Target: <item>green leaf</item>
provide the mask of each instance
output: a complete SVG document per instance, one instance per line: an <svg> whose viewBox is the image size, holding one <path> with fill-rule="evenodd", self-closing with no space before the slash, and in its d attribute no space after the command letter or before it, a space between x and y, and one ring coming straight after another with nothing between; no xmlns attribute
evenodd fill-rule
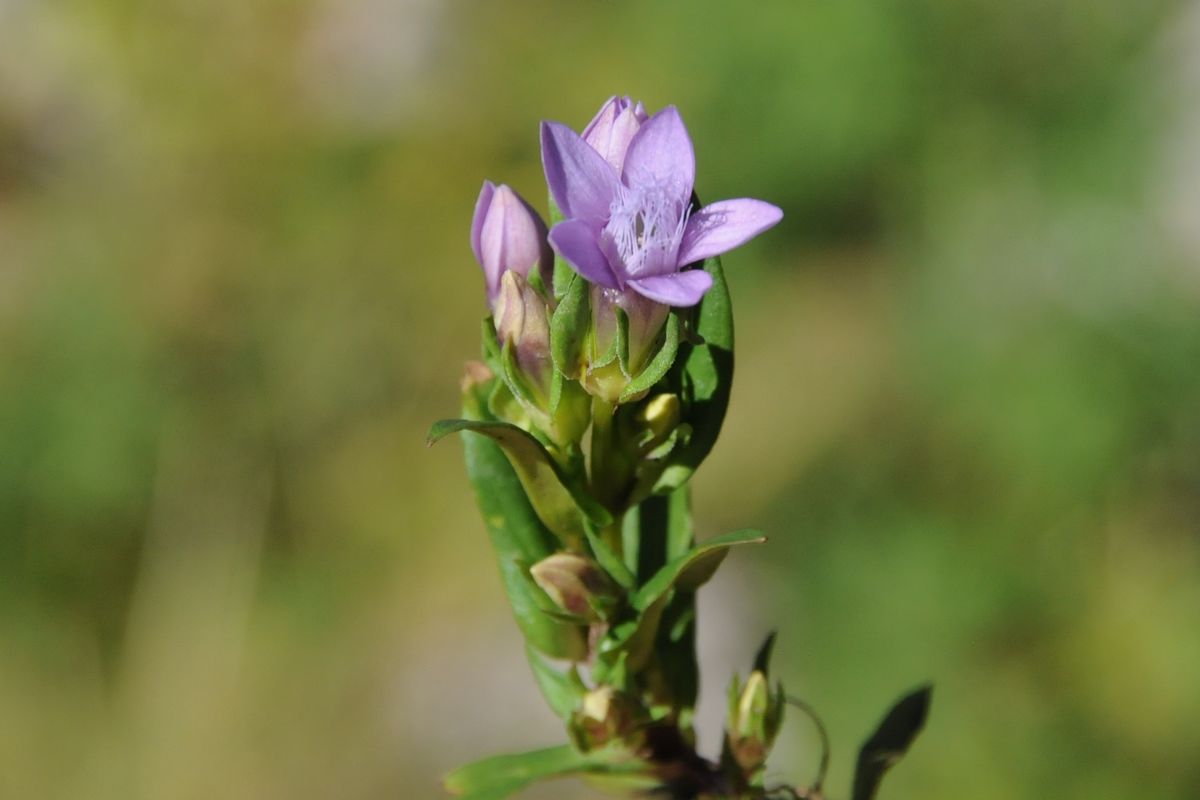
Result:
<svg viewBox="0 0 1200 800"><path fill-rule="evenodd" d="M584 627L554 619L540 610L550 601L533 581L523 565L535 563L557 550L556 539L544 526L530 505L523 488L509 460L495 442L482 436L463 437L468 475L475 489L478 504L498 561L502 579L518 626L529 645L550 656L576 660L586 656L587 645Z"/></svg>
<svg viewBox="0 0 1200 800"><path fill-rule="evenodd" d="M586 524L584 530L589 545L596 560L600 565L618 585L627 590L632 589L636 582L635 577L622 560L606 542L592 525Z"/></svg>
<svg viewBox="0 0 1200 800"><path fill-rule="evenodd" d="M926 685L911 692L899 700L887 713L876 730L860 749L854 778L853 800L872 800L876 795L884 774L905 754L925 724L931 702L932 686Z"/></svg>
<svg viewBox="0 0 1200 800"><path fill-rule="evenodd" d="M694 590L711 578L730 548L738 544L763 543L767 538L755 530L747 529L718 536L703 543L684 555L673 560L661 569L634 594L631 601L635 610L648 610L672 589Z"/></svg>
<svg viewBox="0 0 1200 800"><path fill-rule="evenodd" d="M608 666L619 664L621 659L625 659L628 671L638 672L646 665L653 650L654 643L664 611L667 606L667 598L663 595L645 609L638 609L636 615L614 626L606 637L601 641L597 650L597 661Z"/></svg>
<svg viewBox="0 0 1200 800"><path fill-rule="evenodd" d="M569 719L579 706L587 689L573 664L565 670L559 670L549 663L532 647L526 646L526 654L539 688L553 711L564 720Z"/></svg>
<svg viewBox="0 0 1200 800"><path fill-rule="evenodd" d="M712 576L730 547L740 544L766 542L765 538L757 531L743 530L716 537L666 564L631 596L630 604L635 616L614 626L598 647L598 658L611 662L621 654L627 655L629 670L638 671L646 664L653 650L665 612L671 608L670 624L685 636L689 631L689 615L694 613L688 604L695 602L689 595ZM671 607L673 588L688 596L678 607Z"/></svg>
<svg viewBox="0 0 1200 800"><path fill-rule="evenodd" d="M572 550L581 551L584 536L583 516L600 526L609 524L611 518L601 506L562 475L557 465L542 444L522 429L508 423L450 419L436 422L429 432L427 444L431 445L450 433L466 431L481 434L493 440L503 449L540 520Z"/></svg>
<svg viewBox="0 0 1200 800"><path fill-rule="evenodd" d="M639 583L644 583L669 562L689 552L694 544L690 509L689 488L684 486L665 497L660 495L647 498L627 512L622 522L622 537L627 566L636 571Z"/></svg>
<svg viewBox="0 0 1200 800"><path fill-rule="evenodd" d="M461 767L445 777L443 784L447 790L467 800L502 800L540 780L581 774L604 775L632 774L645 770L645 764L630 759L619 751L604 749L583 754L566 745L526 753L496 756Z"/></svg>
<svg viewBox="0 0 1200 800"><path fill-rule="evenodd" d="M678 352L680 337L680 322L678 313L673 310L670 314L664 327L664 341L655 355L636 377L632 379L620 395L619 402L624 403L630 402L645 394L666 375L674 363Z"/></svg>
<svg viewBox="0 0 1200 800"><path fill-rule="evenodd" d="M590 325L589 285L584 279L572 272L566 283L564 292L550 319L551 356L556 370L567 378L579 379L581 359L580 353Z"/></svg>
<svg viewBox="0 0 1200 800"><path fill-rule="evenodd" d="M728 404L733 374L733 324L731 304L719 257L703 261L703 269L713 277L713 285L698 306L695 319L695 332L703 341L699 343L689 343L679 348L675 378L686 401L684 420L692 426L692 434L684 446L673 451L668 458L668 464L654 489L660 493L682 486L712 449L719 435Z"/></svg>
<svg viewBox="0 0 1200 800"><path fill-rule="evenodd" d="M776 639L776 632L772 631L767 637L759 649L754 660L753 670L760 672L769 677L769 665L774 646Z"/></svg>
<svg viewBox="0 0 1200 800"><path fill-rule="evenodd" d="M629 320L628 313L617 304L613 308L616 321L616 333L615 338L616 354L620 370L626 378L630 377L629 364Z"/></svg>
<svg viewBox="0 0 1200 800"><path fill-rule="evenodd" d="M554 265L552 277L554 296L561 299L566 295L570 281L577 275L569 264L555 251L554 256ZM565 218L555 201L551 192L548 197L549 221L551 227L565 219Z"/></svg>
<svg viewBox="0 0 1200 800"><path fill-rule="evenodd" d="M482 320L481 327L481 352L484 360L495 372L498 368L500 353L493 317L489 315Z"/></svg>
<svg viewBox="0 0 1200 800"><path fill-rule="evenodd" d="M506 341L500 351L499 364L502 379L514 397L520 402L534 408L538 407L539 403L533 396L528 386L517 362L515 349L511 341Z"/></svg>

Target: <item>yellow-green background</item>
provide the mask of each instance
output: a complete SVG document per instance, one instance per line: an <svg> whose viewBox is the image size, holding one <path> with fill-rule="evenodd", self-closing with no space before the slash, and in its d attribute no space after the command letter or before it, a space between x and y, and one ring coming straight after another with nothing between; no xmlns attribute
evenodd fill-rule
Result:
<svg viewBox="0 0 1200 800"><path fill-rule="evenodd" d="M700 534L755 525L772 536L761 551L736 553L703 599L704 746L715 748L722 686L772 626L780 630L777 666L789 689L821 709L836 743L830 794L843 797L854 750L890 700L925 678L938 685L928 732L885 785L883 798L1192 798L1200 796L1200 76L1200 13L1166 0L828 0L582 3L409 0L0 0L0 798L35 799L437 798L437 775L474 756L559 742L562 733L534 694L454 442L424 448L426 424L456 411L460 364L476 352L483 289L467 243L470 215L481 180L504 181L543 206L536 124L547 117L581 127L610 93L679 106L695 141L701 197L764 197L786 210L781 226L725 259L738 321L738 374L725 435L694 482ZM812 735L795 719L772 764L772 776L801 781L815 765ZM530 797L590 797L571 782Z"/></svg>

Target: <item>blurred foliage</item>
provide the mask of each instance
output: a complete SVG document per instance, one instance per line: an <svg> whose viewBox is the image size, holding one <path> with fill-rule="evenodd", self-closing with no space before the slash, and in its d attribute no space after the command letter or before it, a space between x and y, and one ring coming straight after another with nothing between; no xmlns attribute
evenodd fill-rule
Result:
<svg viewBox="0 0 1200 800"><path fill-rule="evenodd" d="M696 141L701 197L760 196L785 208L783 225L726 260L739 322L739 374L724 438L695 481L701 535L752 525L774 535L713 591L700 628L708 708L769 626L780 626L779 675L824 713L835 743L833 794L845 797L852 754L888 699L929 677L939 688L928 730L884 788L884 797L1189 798L1200 788L1200 369L1199 119L1195 118L1200 13L1167 0L953 0L720 3L477 3L430 0L169 0L160 3L0 0L0 795L15 797L432 797L440 771L488 752L557 742L554 719L535 696L455 448L423 449L427 421L455 413L459 364L474 353L484 293L466 241L472 203L485 176L542 197L535 124L546 117L581 126L613 92L680 107ZM817 761L798 723L771 768L799 782Z"/></svg>

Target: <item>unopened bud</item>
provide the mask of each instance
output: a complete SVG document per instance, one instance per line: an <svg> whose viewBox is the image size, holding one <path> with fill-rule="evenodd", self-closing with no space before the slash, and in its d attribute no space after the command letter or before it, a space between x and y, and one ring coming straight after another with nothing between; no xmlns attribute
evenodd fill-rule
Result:
<svg viewBox="0 0 1200 800"><path fill-rule="evenodd" d="M633 746L632 738L638 731L638 709L630 697L608 686L601 686L585 694L580 707L572 717L569 727L571 735L579 749L584 752L601 747L611 742L621 740Z"/></svg>
<svg viewBox="0 0 1200 800"><path fill-rule="evenodd" d="M531 567L530 572L534 580L563 611L592 622L598 621L605 617L615 604L618 594L614 584L597 564L585 557L569 553L556 553L538 562Z"/></svg>
<svg viewBox="0 0 1200 800"><path fill-rule="evenodd" d="M553 367L550 351L550 331L545 301L518 272L510 270L503 273L495 305L494 318L498 337L502 344L509 344L513 348L517 365L540 404L544 404L549 396Z"/></svg>
<svg viewBox="0 0 1200 800"><path fill-rule="evenodd" d="M631 379L639 374L656 353L670 310L668 306L648 299L632 291L620 292L593 284L590 297L592 326L590 352L585 354L587 362L584 383L590 393L615 403ZM625 332L626 360L623 365L618 364L613 351L618 341L618 308L625 316L627 327Z"/></svg>
<svg viewBox="0 0 1200 800"><path fill-rule="evenodd" d="M756 670L750 676L738 695L731 698L727 737L730 751L738 765L748 774L754 772L762 766L773 744L780 725L782 713L782 692L771 693L765 673ZM736 678L733 687L736 695Z"/></svg>
<svg viewBox="0 0 1200 800"><path fill-rule="evenodd" d="M667 439L670 434L678 427L680 421L681 407L679 398L677 394L664 393L652 397L640 411L638 417L649 434L649 439L643 448L651 449Z"/></svg>
<svg viewBox="0 0 1200 800"><path fill-rule="evenodd" d="M546 226L537 213L510 187L485 181L477 201L471 231L471 243L474 254L484 273L489 304L494 308L500 289L501 278L504 272L513 271L525 278L536 265L547 286L554 258L548 244Z"/></svg>
<svg viewBox="0 0 1200 800"><path fill-rule="evenodd" d="M582 138L619 171L623 168L625 156L629 145L634 135L648 116L642 103L632 101L629 96L610 98L583 131Z"/></svg>

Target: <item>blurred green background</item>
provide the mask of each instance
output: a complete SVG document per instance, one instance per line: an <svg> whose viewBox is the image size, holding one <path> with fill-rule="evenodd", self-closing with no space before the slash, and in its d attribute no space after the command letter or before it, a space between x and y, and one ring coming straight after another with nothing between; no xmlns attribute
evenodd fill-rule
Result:
<svg viewBox="0 0 1200 800"><path fill-rule="evenodd" d="M561 730L535 694L454 443L423 447L428 422L456 413L460 362L475 355L484 293L466 240L481 180L505 181L543 207L536 123L546 117L581 127L611 93L679 106L695 140L701 197L759 196L785 208L781 226L725 259L739 323L738 376L725 435L694 483L700 534L756 525L773 537L763 550L737 552L702 599L703 745L716 749L723 685L772 626L781 631L776 663L789 689L821 709L835 741L831 794L843 797L855 749L893 697L926 678L938 685L928 732L885 785L884 798L1196 798L1200 792L1200 13L1166 0L830 0L572 3L411 0L0 0L0 796L7 798L437 798L440 773L475 756L560 742ZM794 720L772 763L773 777L807 781L817 760L811 732ZM528 797L585 798L589 790L566 782Z"/></svg>

